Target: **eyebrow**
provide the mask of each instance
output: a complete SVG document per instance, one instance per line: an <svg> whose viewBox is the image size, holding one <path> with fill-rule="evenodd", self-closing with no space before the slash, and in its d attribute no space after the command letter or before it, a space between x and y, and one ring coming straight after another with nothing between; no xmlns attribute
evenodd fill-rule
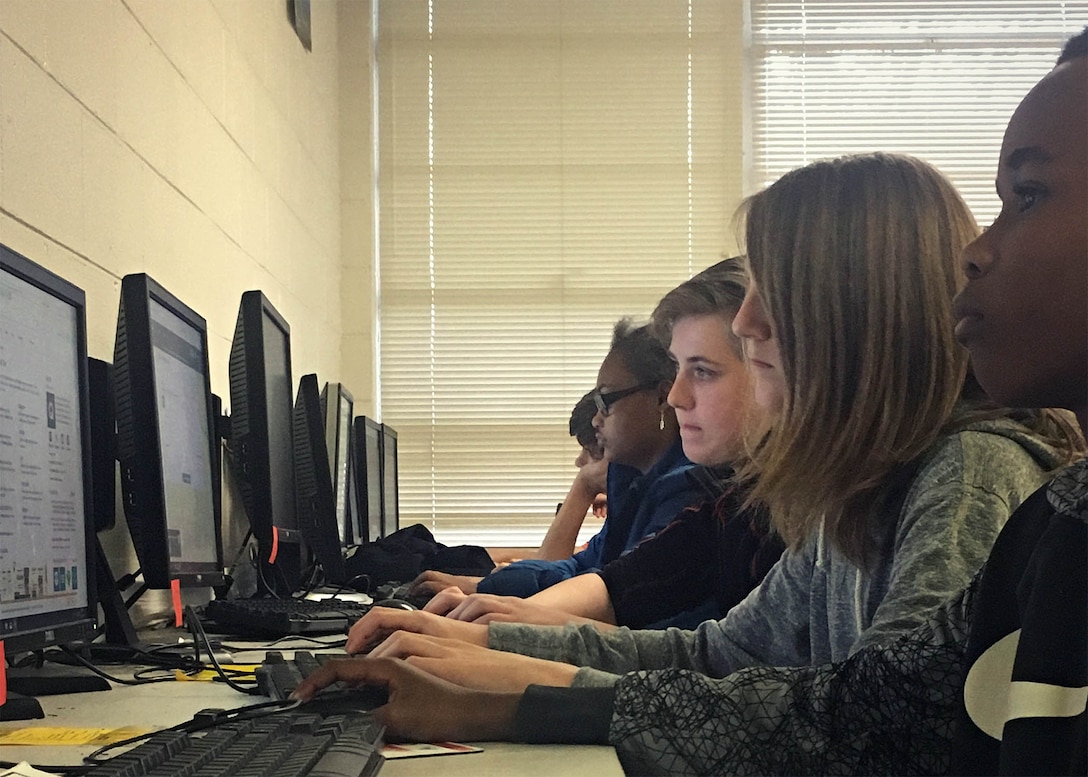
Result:
<svg viewBox="0 0 1088 777"><path fill-rule="evenodd" d="M720 363L704 355L697 354L684 358L683 364L703 363L715 365ZM672 360L679 365L682 361L669 351L669 355Z"/></svg>
<svg viewBox="0 0 1088 777"><path fill-rule="evenodd" d="M1008 155L1005 162L1006 166L1016 171L1025 164L1030 162L1045 163L1052 161L1052 157L1040 146L1027 146L1017 148Z"/></svg>

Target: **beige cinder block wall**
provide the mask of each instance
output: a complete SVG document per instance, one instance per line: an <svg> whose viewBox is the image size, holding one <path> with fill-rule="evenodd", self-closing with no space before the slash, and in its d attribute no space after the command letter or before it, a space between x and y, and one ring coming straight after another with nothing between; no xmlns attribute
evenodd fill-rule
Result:
<svg viewBox="0 0 1088 777"><path fill-rule="evenodd" d="M293 375L316 371L322 380L340 380L341 324L339 59L336 2L315 0L312 8L313 52L306 52L288 21L287 3L277 0L0 0L0 241L86 290L90 355L111 361L121 276L146 271L208 320L212 391L228 399L227 363L240 295L247 289L261 288L292 326ZM122 555L124 542L112 535L105 541L120 573L136 568Z"/></svg>

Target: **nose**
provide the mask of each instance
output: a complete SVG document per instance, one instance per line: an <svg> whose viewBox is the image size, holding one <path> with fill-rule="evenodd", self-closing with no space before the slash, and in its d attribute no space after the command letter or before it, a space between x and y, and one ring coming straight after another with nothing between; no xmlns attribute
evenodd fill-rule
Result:
<svg viewBox="0 0 1088 777"><path fill-rule="evenodd" d="M677 374L667 396L666 400L669 405L675 409L690 409L692 396L687 378L684 375L681 369Z"/></svg>
<svg viewBox="0 0 1088 777"><path fill-rule="evenodd" d="M987 272L992 262L993 257L992 242L995 235L992 226L965 247L961 261L961 267L966 277L970 280L979 278Z"/></svg>
<svg viewBox="0 0 1088 777"><path fill-rule="evenodd" d="M759 292L753 283L749 285L742 303L733 319L732 330L736 336L744 339L767 340L772 336L772 328Z"/></svg>

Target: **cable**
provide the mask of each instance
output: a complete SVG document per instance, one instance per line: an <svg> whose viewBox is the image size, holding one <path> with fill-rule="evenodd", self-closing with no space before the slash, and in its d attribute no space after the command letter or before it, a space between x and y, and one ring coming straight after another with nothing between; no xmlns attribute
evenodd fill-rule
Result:
<svg viewBox="0 0 1088 777"><path fill-rule="evenodd" d="M141 678L134 675L134 679L126 679L113 676L103 671L82 656L75 652L65 645L58 646L59 650L75 660L77 662L94 673L112 682L123 685L140 685L161 682L172 682L176 680L173 675L154 678ZM163 667L155 667L160 670Z"/></svg>
<svg viewBox="0 0 1088 777"><path fill-rule="evenodd" d="M227 672L223 669L215 655L214 650L199 618L191 605L186 605L184 609L184 619L194 638L194 647L199 662L199 643L203 642L207 650L211 662L219 677L230 687L235 690L248 695L259 695L259 689L254 685L248 687L235 682Z"/></svg>
<svg viewBox="0 0 1088 777"><path fill-rule="evenodd" d="M221 725L229 722L263 717L296 708L302 703L297 700L281 700L254 704L228 710L213 709L199 712L188 721L166 728L132 737L108 744L92 752L83 759L88 768L106 763L110 760L101 758L101 754L122 746L139 742L165 732L178 731L189 733Z"/></svg>

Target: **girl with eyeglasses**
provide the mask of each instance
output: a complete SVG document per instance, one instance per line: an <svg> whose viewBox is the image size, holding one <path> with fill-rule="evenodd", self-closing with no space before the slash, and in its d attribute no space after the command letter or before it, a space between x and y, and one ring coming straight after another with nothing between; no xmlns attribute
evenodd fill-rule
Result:
<svg viewBox="0 0 1088 777"><path fill-rule="evenodd" d="M693 465L683 453L676 416L666 401L676 370L661 342L655 337L649 325L637 325L628 318L616 323L610 348L599 369L596 388L590 394L596 410L592 422L600 448L608 462L607 491L608 514L600 531L590 539L585 549L561 559L525 559L506 565L483 578L451 576L429 571L413 582L413 593L452 586L466 593L477 591L525 598L569 578L604 566L668 524L680 511L703 498L701 488L685 474ZM595 487L587 499L591 500L597 494Z"/></svg>

